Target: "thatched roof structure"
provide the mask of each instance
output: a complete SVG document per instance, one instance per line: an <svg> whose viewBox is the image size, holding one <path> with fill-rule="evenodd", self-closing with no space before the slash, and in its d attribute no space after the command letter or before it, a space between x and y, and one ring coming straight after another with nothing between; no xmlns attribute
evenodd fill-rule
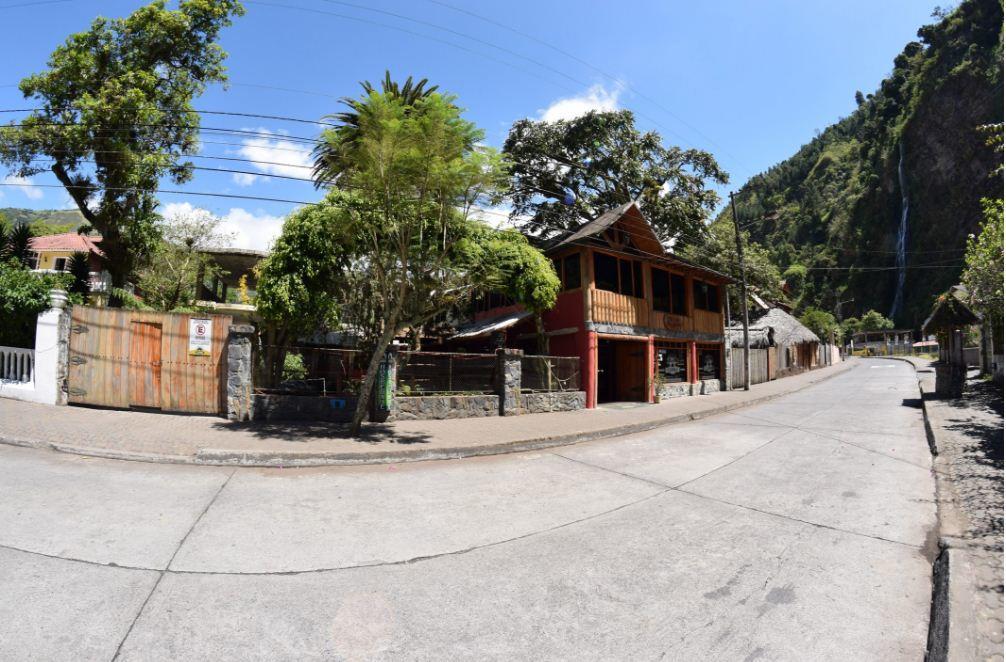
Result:
<svg viewBox="0 0 1006 662"><path fill-rule="evenodd" d="M772 346L772 329L768 327L759 326L757 327L749 327L749 347L757 349L763 349ZM729 327L727 330L727 335L730 346L736 348L743 348L743 331L742 327Z"/></svg>
<svg viewBox="0 0 1006 662"><path fill-rule="evenodd" d="M773 307L763 315L755 321L758 327L768 327L772 328L773 341L776 346L786 346L795 344L812 342L817 343L821 342L820 338L793 316L778 307Z"/></svg>
<svg viewBox="0 0 1006 662"><path fill-rule="evenodd" d="M967 292L960 286L956 286L938 298L929 317L924 322L922 326L923 334L932 333L938 330L952 328L959 328L981 323L982 319L980 315L971 310L963 300Z"/></svg>

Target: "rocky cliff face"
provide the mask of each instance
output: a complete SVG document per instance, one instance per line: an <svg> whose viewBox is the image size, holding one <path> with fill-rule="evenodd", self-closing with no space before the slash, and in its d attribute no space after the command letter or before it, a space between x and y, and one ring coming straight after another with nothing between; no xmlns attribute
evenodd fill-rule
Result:
<svg viewBox="0 0 1006 662"><path fill-rule="evenodd" d="M934 296L958 281L968 234L978 232L982 198L1002 196L1002 175L994 173L1002 157L987 145L987 135L978 127L1003 123L1002 6L997 0L968 0L952 13L919 30L920 42L911 42L895 60L894 69L874 95L857 94L858 110L823 132L791 158L749 181L739 193L742 217L753 219L752 238L768 248L781 271L797 265L806 268L806 277L793 284L799 306L833 309L838 301L855 300L842 311L849 316L872 308L893 316L899 326L917 327L929 310ZM909 208L902 231L904 202Z"/></svg>

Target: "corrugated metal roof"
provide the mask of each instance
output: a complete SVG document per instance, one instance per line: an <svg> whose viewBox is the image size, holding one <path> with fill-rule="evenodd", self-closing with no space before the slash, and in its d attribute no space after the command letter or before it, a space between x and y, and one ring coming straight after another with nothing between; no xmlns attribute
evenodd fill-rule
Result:
<svg viewBox="0 0 1006 662"><path fill-rule="evenodd" d="M516 311L492 318L483 319L461 328L455 335L451 336L452 340L456 339L473 338L489 334L506 329L514 325L520 321L531 316L531 313L527 311Z"/></svg>

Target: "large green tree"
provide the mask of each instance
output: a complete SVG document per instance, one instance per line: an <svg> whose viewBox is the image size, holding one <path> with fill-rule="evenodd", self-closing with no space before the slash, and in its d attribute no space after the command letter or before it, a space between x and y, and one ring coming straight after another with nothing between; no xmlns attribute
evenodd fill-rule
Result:
<svg viewBox="0 0 1006 662"><path fill-rule="evenodd" d="M728 178L711 154L701 150L664 146L659 133L638 131L631 111L591 112L577 118L552 122L521 119L513 125L502 149L510 162L512 181L508 194L513 204L513 218L531 216L526 229L539 236L550 237L571 229L609 209L637 198L661 239L678 238L682 243L701 242L707 217L716 207L718 196L708 185L726 183Z"/></svg>
<svg viewBox="0 0 1006 662"><path fill-rule="evenodd" d="M962 277L962 282L967 288L970 301L994 330L1000 329L1003 321L1004 299L1004 234L1003 199L984 199L985 218L981 231L978 235L969 237L965 259L965 267Z"/></svg>
<svg viewBox="0 0 1006 662"><path fill-rule="evenodd" d="M137 272L138 286L145 304L156 310L171 311L192 310L195 305L200 279L222 275L222 270L203 249L219 247L232 237L220 231L221 219L206 210L194 209L158 221L157 226L161 238L151 251L149 258Z"/></svg>
<svg viewBox="0 0 1006 662"><path fill-rule="evenodd" d="M41 106L19 123L0 128L0 160L26 177L49 169L66 189L87 222L104 236L102 244L114 288L120 289L156 243L156 188L164 178L181 185L192 177L192 164L183 158L196 149L200 122L190 103L211 83L225 81L224 52L216 42L220 31L245 10L238 0L182 0L175 11L166 9L164 0L157 0L122 19L97 18L88 30L72 35L50 55L47 70L21 80L22 95Z"/></svg>

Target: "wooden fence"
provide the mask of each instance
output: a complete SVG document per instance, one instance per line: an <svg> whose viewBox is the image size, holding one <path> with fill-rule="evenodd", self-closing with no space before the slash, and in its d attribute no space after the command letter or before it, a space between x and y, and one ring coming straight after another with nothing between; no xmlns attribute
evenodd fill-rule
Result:
<svg viewBox="0 0 1006 662"><path fill-rule="evenodd" d="M179 314L74 306L72 311L69 353L68 402L121 408L138 407L193 413L221 413L224 409L224 372L225 350L231 317L222 315Z"/></svg>
<svg viewBox="0 0 1006 662"><path fill-rule="evenodd" d="M750 349L750 356L751 366L750 370L751 384L763 383L770 380L769 367L769 349ZM742 388L744 384L744 348L732 348L731 365L731 388Z"/></svg>

